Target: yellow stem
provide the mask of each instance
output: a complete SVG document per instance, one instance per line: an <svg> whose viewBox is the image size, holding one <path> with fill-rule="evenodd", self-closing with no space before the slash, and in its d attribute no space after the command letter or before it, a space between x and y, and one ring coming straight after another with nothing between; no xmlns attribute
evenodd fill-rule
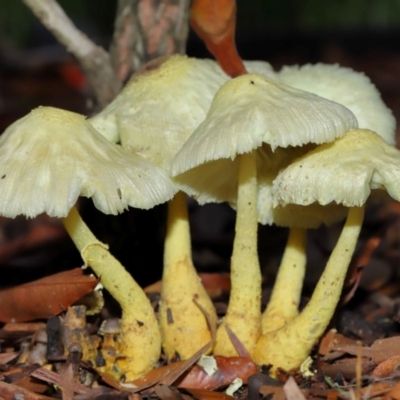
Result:
<svg viewBox="0 0 400 400"><path fill-rule="evenodd" d="M271 298L262 316L262 332L265 333L279 329L298 315L298 309L300 301L306 265L306 254L305 250L306 240L306 230L301 228L290 228L288 240L273 289Z"/></svg>
<svg viewBox="0 0 400 400"><path fill-rule="evenodd" d="M273 364L273 370L280 367L286 370L299 367L309 354L314 344L321 336L327 327L333 315L340 298L345 277L354 252L364 217L364 207L355 207L349 209L348 217L338 241L330 257L323 273L315 289L310 301L305 308L297 317L282 328L276 331L263 334L258 341L254 356L255 361L260 364Z"/></svg>
<svg viewBox="0 0 400 400"><path fill-rule="evenodd" d="M126 357L121 363L121 372L125 374L127 380L135 379L151 369L159 359L161 346L161 340L159 328L151 305L146 295L129 273L125 269L109 252L107 246L100 242L96 238L81 218L78 212L74 206L67 217L63 219L64 226L80 252L86 264L90 266L100 279L103 286L118 302L122 308L121 329L121 352Z"/></svg>
<svg viewBox="0 0 400 400"><path fill-rule="evenodd" d="M164 351L170 360L177 352L182 359L187 359L211 340L211 332L204 314L193 301L193 297L202 305L209 315L212 322L216 327L216 313L212 302L202 284L192 263L190 232L187 209L186 194L179 192L168 204L167 234L165 242L164 255L164 266L160 307L160 326Z"/></svg>
<svg viewBox="0 0 400 400"><path fill-rule="evenodd" d="M240 161L238 187L237 212L233 253L231 259L231 293L227 312L223 322L218 329L214 353L229 356L238 355L227 334L225 325L228 325L249 352L251 353L261 332L261 313L260 309L261 289L261 276L257 248L257 230L258 226L257 213L257 190L256 167L256 152L239 155Z"/></svg>

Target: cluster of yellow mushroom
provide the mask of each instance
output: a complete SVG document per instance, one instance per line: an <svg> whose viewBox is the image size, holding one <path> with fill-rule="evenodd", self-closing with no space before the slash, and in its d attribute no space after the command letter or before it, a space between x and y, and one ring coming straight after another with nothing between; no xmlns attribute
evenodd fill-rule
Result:
<svg viewBox="0 0 400 400"><path fill-rule="evenodd" d="M22 213L31 218L43 212L61 218L85 261L101 279L102 283L122 307L119 371L128 381L138 378L157 364L162 348L169 360L177 354L187 359L212 339L212 330L218 328L212 353L229 356L237 354L226 330L230 328L257 363L288 369L299 367L327 326L338 302L347 268L361 228L364 206L371 191L384 190L393 198L400 200L400 152L393 147L395 120L368 78L349 69L324 65L285 68L276 73L267 62L244 62L248 73L231 80L214 61L175 55L168 58L156 68L133 76L119 96L97 116L87 119L78 114L49 107L40 107L10 126L0 138L0 215L12 217ZM95 206L106 214L115 214L129 207L149 208L168 200L167 236L165 242L163 282L158 321L145 294L123 267L93 235L73 207L79 195L93 198ZM236 233L231 263L232 287L227 314L219 324L214 307L193 267L186 195L192 196L201 204L209 202L227 202L237 209ZM343 219L349 210L342 234L308 305L299 314L299 304L306 261L305 251L306 229ZM270 303L261 315L261 276L257 248L257 223L287 225L291 230Z"/></svg>

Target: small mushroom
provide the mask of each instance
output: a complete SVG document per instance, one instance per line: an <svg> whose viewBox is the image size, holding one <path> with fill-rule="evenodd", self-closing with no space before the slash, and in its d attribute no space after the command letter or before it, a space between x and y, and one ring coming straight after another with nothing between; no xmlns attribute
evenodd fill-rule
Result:
<svg viewBox="0 0 400 400"><path fill-rule="evenodd" d="M50 107L39 107L26 116L9 126L0 138L0 214L7 217L23 214L32 218L44 212L51 216L62 218L65 227L86 262L101 279L102 284L119 303L122 309L122 321L121 334L126 364L124 368L128 378L142 375L157 362L160 351L160 333L151 305L141 288L119 262L109 253L106 245L98 241L80 217L74 205L80 195L92 198L96 207L106 214L115 214L124 210L129 206L141 208L150 208L171 198L174 192L170 179L162 169L110 143L89 124L82 115Z"/></svg>
<svg viewBox="0 0 400 400"><path fill-rule="evenodd" d="M254 356L256 362L262 364L273 364L273 370L279 367L288 370L299 367L309 354L312 347L325 330L333 314L339 300L347 269L354 251L363 220L365 204L372 190L387 191L390 196L400 201L400 151L389 145L376 133L366 130L352 130L335 142L323 144L301 157L279 173L274 182L275 200L277 205L296 204L306 206L317 202L322 205L340 203L349 208L347 219L339 239L331 255L309 303L299 315L281 329L263 334L258 341Z"/></svg>
<svg viewBox="0 0 400 400"><path fill-rule="evenodd" d="M262 328L264 332L275 330L296 316L297 312L305 269L305 228L314 228L323 223L328 225L345 217L347 211L343 205L331 204L323 206L315 203L305 206L290 204L283 206L272 207L272 181L280 170L276 168L261 174L258 195L259 223L273 223L291 228L284 256L281 263L270 300L262 317ZM379 92L371 82L368 77L363 74L344 67L319 63L314 65L284 67L276 76L279 81L299 89L308 91L343 105L352 111L356 117L360 128L367 128L375 131L390 144L395 144L395 119L392 112L386 106L382 100ZM280 163L279 168L285 168L288 164L284 165Z"/></svg>
<svg viewBox="0 0 400 400"><path fill-rule="evenodd" d="M172 165L172 174L180 187L198 199L201 204L210 201L227 201L236 205L237 209L236 232L231 263L231 273L232 289L227 314L222 325L218 329L214 353L225 355L237 355L226 332L225 325L229 326L248 350L252 352L260 332L260 312L261 278L257 250L257 149L267 142L273 152L277 147L299 146L309 143L321 143L334 140L350 129L357 126L357 122L353 114L343 106L312 94L289 87L257 74L246 74L227 82L216 94L206 118L190 137L176 156Z"/></svg>

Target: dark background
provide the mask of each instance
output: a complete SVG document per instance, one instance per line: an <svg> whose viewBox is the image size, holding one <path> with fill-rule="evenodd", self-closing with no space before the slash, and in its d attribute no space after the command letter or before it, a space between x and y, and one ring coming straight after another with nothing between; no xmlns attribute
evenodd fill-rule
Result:
<svg viewBox="0 0 400 400"><path fill-rule="evenodd" d="M366 73L380 90L385 101L398 118L400 114L400 0L237 0L237 45L240 55L245 59L259 59L269 61L277 70L284 65L322 62L337 63ZM51 105L83 113L87 112L86 89L73 60L33 16L20 0L1 0L0 5L0 131L38 105ZM141 284L149 284L160 277L162 265L162 241L164 229L165 206L157 207L149 212L134 210L117 217L105 217L91 207L91 202L83 201L80 206L86 220L101 240L111 244L111 250L129 268ZM67 238L38 246L24 247L11 256L2 256L2 249L33 228L33 222L20 218L16 221L0 218L0 272L7 276L6 284L22 282L54 272L58 269L72 268L81 263L80 258ZM195 262L202 270L228 270L234 224L234 212L226 206L209 205L200 209L192 203L191 210ZM73 21L97 43L108 49L112 33L116 2L111 0L60 0L59 2ZM285 242L286 230L272 227L260 227L260 252L263 268L276 267ZM191 31L186 50L189 56L204 57L209 56L201 41Z"/></svg>

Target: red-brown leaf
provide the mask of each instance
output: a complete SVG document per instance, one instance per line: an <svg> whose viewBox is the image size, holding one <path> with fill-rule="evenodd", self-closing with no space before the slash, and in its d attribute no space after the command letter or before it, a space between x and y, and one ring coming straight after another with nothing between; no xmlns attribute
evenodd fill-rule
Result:
<svg viewBox="0 0 400 400"><path fill-rule="evenodd" d="M56 274L22 285L6 289L0 290L0 321L5 322L21 322L47 318L59 314L86 294L90 292L95 288L99 281L96 277L85 276L80 268L70 270Z"/></svg>
<svg viewBox="0 0 400 400"><path fill-rule="evenodd" d="M245 384L249 376L257 372L257 367L255 363L247 358L243 357L232 357L214 356L216 361L218 370L211 375L207 374L202 367L196 364L188 372L179 382L178 387L187 388L195 388L209 390L213 390L222 387L227 386L233 382L235 378L240 378Z"/></svg>
<svg viewBox="0 0 400 400"><path fill-rule="evenodd" d="M211 391L200 389L184 389L188 392L193 395L193 397L197 400L232 400L235 399L231 396L223 392L219 392Z"/></svg>

